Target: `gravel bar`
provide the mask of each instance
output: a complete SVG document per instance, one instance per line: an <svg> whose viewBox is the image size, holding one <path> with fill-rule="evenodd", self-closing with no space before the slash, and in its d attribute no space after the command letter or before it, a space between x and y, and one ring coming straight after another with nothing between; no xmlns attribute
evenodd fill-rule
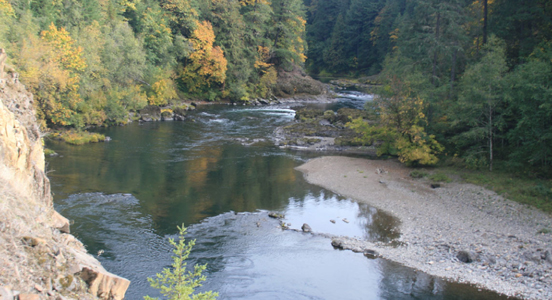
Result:
<svg viewBox="0 0 552 300"><path fill-rule="evenodd" d="M425 272L432 275L459 282L465 282L510 296L526 299L552 299L552 235L546 229L552 228L552 217L548 214L531 207L508 200L492 191L475 185L455 182L443 184L438 188L432 188L430 182L424 179L414 179L409 176L411 170L395 161L372 160L356 158L331 156L313 159L298 168L309 182L360 202L366 203L392 214L401 220L399 240L391 244L375 243L344 237L336 238L331 242L334 246L359 252L375 251L382 257Z"/></svg>

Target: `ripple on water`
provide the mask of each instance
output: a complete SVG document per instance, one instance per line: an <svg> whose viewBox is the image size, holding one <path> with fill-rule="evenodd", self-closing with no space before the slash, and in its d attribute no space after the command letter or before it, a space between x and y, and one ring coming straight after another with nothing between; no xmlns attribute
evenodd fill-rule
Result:
<svg viewBox="0 0 552 300"><path fill-rule="evenodd" d="M208 279L202 289L218 291L222 299L495 299L491 297L484 297L475 289L465 285L461 286L469 297L459 298L450 292L455 286L444 281L381 259L369 260L361 254L333 249L328 238L298 232L281 230L278 221L268 217L267 212L245 213L230 212L205 219L200 223L189 226L187 239L196 239L196 244L190 257L189 264L208 264L206 272ZM92 232L84 238L90 252L94 253L101 249L107 250L100 260L107 269L132 281L126 299L140 299L145 295L157 296L157 291L150 288L146 280L171 264L171 247L167 241L172 235L160 236L152 226L151 219L142 213L138 199L128 194L106 195L99 193L73 195L57 204L60 211L78 219L75 232ZM292 210L313 209L319 213L320 209L312 206L320 205L307 200L305 206L294 202L286 209L289 218L308 216ZM328 203L338 208L335 212L351 208L355 204L349 201L329 198ZM350 222L351 227L362 227L365 223Z"/></svg>

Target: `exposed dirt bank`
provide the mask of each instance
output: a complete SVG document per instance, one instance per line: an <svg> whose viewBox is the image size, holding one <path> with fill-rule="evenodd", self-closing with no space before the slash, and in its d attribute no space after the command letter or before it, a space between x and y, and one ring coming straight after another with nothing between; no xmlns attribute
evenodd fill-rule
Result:
<svg viewBox="0 0 552 300"><path fill-rule="evenodd" d="M304 173L307 181L342 195L387 211L401 219L399 246L372 243L346 238L334 239L333 244L339 247L361 251L369 249L377 251L382 257L431 274L456 281L472 283L484 288L508 295L531 299L552 299L552 234L542 232L542 228L550 228L552 217L538 210L507 200L493 192L474 185L455 182L442 185L436 189L431 188L429 182L422 179L412 179L409 175L411 170L396 162L342 157L323 157L312 160L297 168Z"/></svg>

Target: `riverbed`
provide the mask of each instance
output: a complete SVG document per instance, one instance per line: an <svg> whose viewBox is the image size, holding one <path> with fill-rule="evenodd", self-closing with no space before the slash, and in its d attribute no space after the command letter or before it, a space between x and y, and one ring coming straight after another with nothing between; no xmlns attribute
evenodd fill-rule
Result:
<svg viewBox="0 0 552 300"><path fill-rule="evenodd" d="M306 222L318 233L355 237L362 240L391 244L400 237L400 220L383 211L308 183L295 167L323 154L284 150L274 146L270 139L275 128L293 121L295 108L285 105L258 107L202 106L183 122L134 123L126 126L102 129L101 133L111 137L112 142L79 146L50 142L47 146L60 154L47 160L57 210L73 221L72 231L101 262L108 271L130 279L132 283L127 293L127 299L140 299L146 294L156 296L157 292L148 286L147 279L171 264L169 237L175 237L177 224L189 226L188 238L198 240L189 263L207 263L205 289L220 292L220 299L505 299L505 297L464 284L450 283L443 279L382 259L369 259L361 254L333 249L330 238L283 229L279 222L267 216L267 211L279 211L286 215L284 222L297 230ZM360 107L372 98L368 95L344 92L336 103L328 104L323 108Z"/></svg>

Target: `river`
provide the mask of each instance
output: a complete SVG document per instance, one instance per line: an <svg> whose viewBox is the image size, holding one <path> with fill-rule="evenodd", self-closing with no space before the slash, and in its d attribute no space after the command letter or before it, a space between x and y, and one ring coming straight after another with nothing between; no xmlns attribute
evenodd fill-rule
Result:
<svg viewBox="0 0 552 300"><path fill-rule="evenodd" d="M46 145L61 155L47 159L56 209L73 221L72 230L92 254L101 253L98 257L107 270L132 280L126 299L141 299L145 295L158 296L157 291L148 286L147 279L171 264L171 249L167 239L177 235L176 225L185 224L189 229L187 238L198 240L190 258L190 263L207 263L207 280L201 290L219 291L220 299L503 299L507 298L465 284L451 283L382 259L368 259L361 254L333 249L328 238L281 229L276 221L266 217L266 211L282 211L291 228L298 229L307 222L315 232L349 236L391 243L401 235L398 229L400 221L385 213L367 205L360 204L307 183L294 168L309 159L323 154L283 150L273 146L270 137L275 128L293 121L294 111L287 105L252 107L213 105L200 107L183 122L133 123L123 127L114 127L98 130L112 138L111 142L77 146L51 141ZM342 92L338 103L325 105L326 110L342 107L360 107L372 97L358 92Z"/></svg>

